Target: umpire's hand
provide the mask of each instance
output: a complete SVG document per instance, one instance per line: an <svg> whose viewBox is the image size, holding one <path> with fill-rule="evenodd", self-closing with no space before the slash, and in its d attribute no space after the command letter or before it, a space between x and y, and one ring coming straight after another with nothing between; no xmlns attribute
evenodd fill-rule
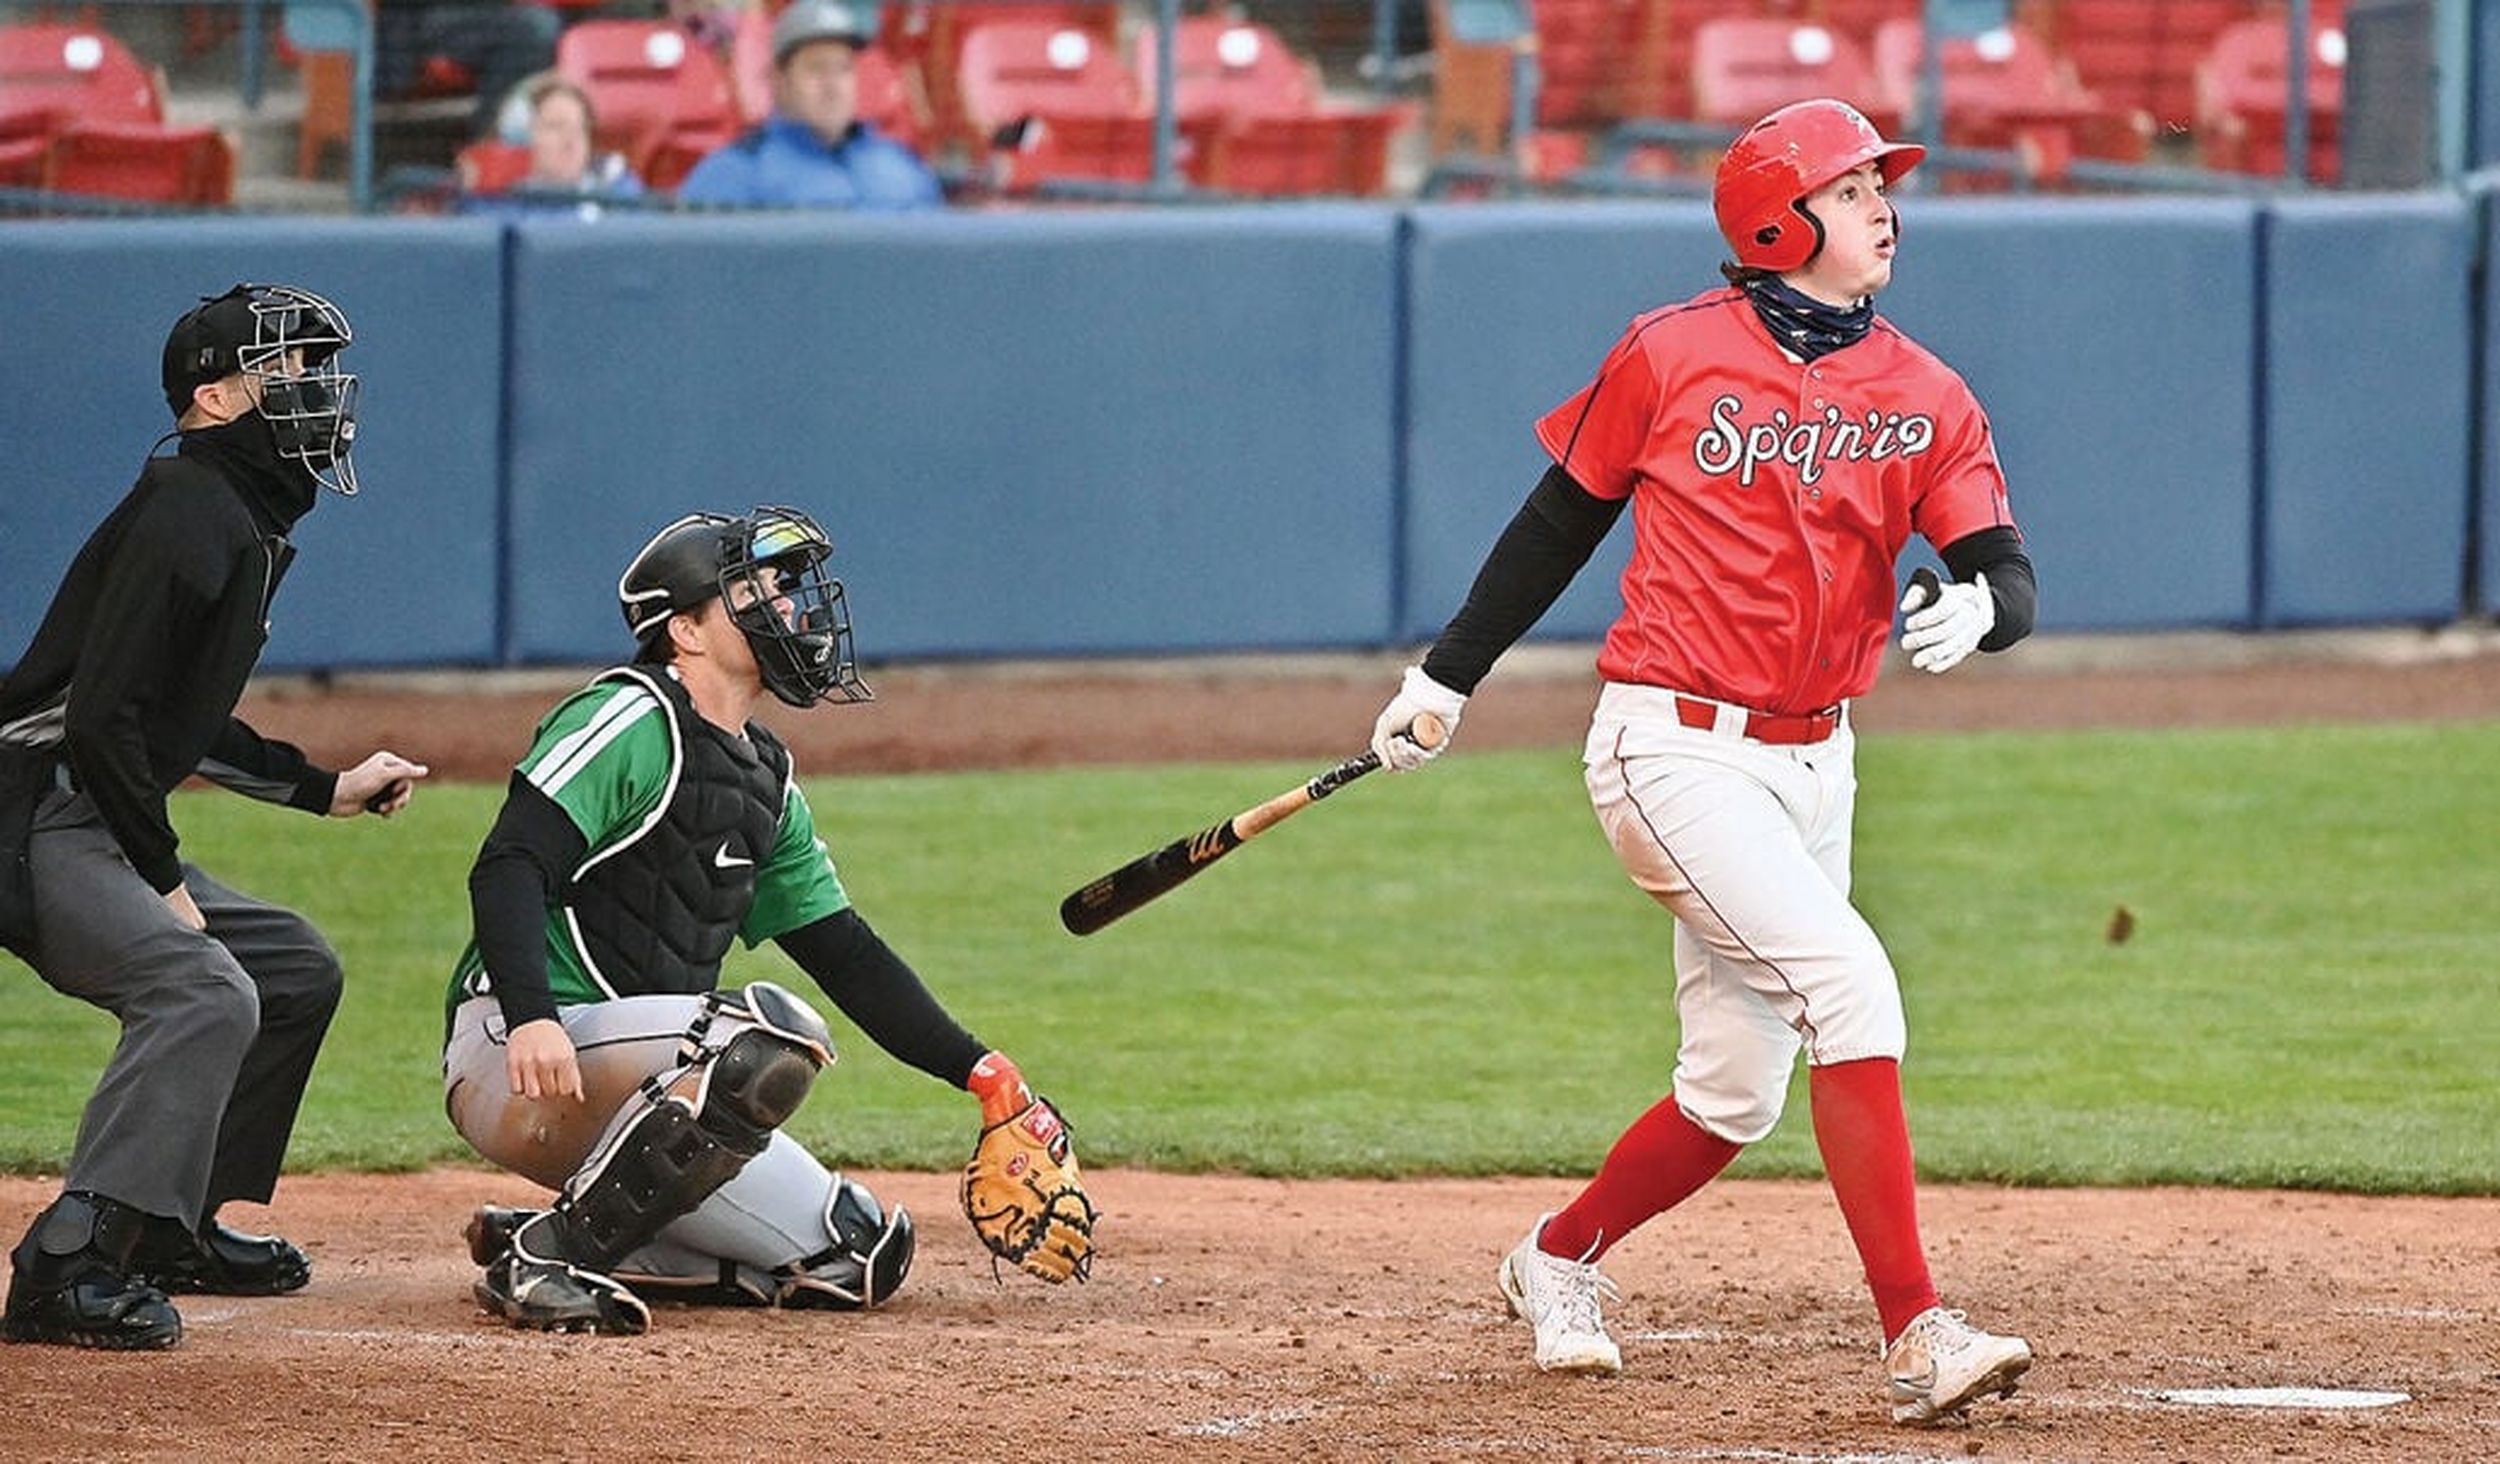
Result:
<svg viewBox="0 0 2500 1464"><path fill-rule="evenodd" d="M429 774L429 768L388 751L376 751L355 767L339 773L329 815L348 818L367 811L388 817L406 807L412 797L415 783Z"/></svg>

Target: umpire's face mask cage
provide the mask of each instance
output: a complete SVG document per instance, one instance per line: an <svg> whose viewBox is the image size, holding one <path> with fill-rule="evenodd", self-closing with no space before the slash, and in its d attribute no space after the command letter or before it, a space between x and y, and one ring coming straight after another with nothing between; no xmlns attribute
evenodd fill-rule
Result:
<svg viewBox="0 0 2500 1464"><path fill-rule="evenodd" d="M351 455L356 432L357 377L338 369L335 358L354 338L342 311L323 297L290 286L244 286L254 319L254 340L237 352L237 367L261 385L260 412L270 425L280 457L301 463L319 484L346 497L356 495L359 485Z"/></svg>
<svg viewBox="0 0 2500 1464"><path fill-rule="evenodd" d="M821 702L851 703L873 699L873 694L858 675L843 585L828 572L831 542L812 518L796 509L761 506L733 526L743 549L721 567L720 592L754 654L764 686L786 704L801 708Z"/></svg>

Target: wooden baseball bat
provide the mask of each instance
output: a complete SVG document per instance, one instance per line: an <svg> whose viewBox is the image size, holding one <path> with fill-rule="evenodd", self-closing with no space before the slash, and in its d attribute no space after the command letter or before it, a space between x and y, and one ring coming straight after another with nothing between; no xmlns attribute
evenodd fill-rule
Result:
<svg viewBox="0 0 2500 1464"><path fill-rule="evenodd" d="M1222 822L1134 860L1070 893L1059 906L1062 923L1072 935L1089 935L1177 887L1231 851L1295 813L1382 766L1377 754L1367 751L1310 779L1304 784L1254 806ZM1429 713L1421 713L1411 725L1409 735L1426 749L1439 746L1446 735L1441 721Z"/></svg>

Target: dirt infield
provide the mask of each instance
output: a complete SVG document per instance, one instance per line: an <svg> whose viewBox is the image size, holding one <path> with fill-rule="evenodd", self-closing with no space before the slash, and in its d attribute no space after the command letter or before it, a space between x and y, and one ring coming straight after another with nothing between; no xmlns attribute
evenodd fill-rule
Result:
<svg viewBox="0 0 2500 1464"><path fill-rule="evenodd" d="M227 1218L286 1231L314 1255L315 1283L292 1298L185 1300L186 1342L172 1354L134 1357L0 1347L0 1458L324 1459L1151 1459L1616 1458L1771 1461L2485 1460L2500 1455L2500 1202L2244 1192L1927 1190L1922 1200L1936 1271L1949 1299L2032 1338L2040 1359L2021 1396L1947 1432L1884 1425L1870 1311L1838 1214L1819 1185L1718 1184L1611 1255L1626 1373L1608 1381L1543 1376L1489 1283L1498 1255L1575 1188L1564 1181L1291 1182L1114 1171L1091 1175L1105 1218L1096 1280L1056 1290L991 1271L953 1206L951 1174L861 1175L922 1218L921 1259L890 1309L854 1316L668 1310L644 1339L546 1337L509 1331L476 1312L458 1225L475 1202L536 1199L524 1181L449 1168L415 1176L290 1176L274 1208ZM811 772L1271 756L1332 758L1350 750L1395 679L1393 660L1196 666L887 670L873 706L779 721ZM1932 681L1896 669L1857 713L1869 730L2500 716L2500 656L2477 644L2401 638L2300 657L2222 645L2148 669L2093 644ZM246 708L256 725L335 760L385 742L456 777L502 777L562 678L262 687ZM1468 711L1462 748L1576 740L1592 698L1587 674L1560 658L1543 672L1504 673ZM2397 1391L2407 1401L2366 1409L2189 1406L2164 1393L2217 1387ZM0 1179L0 1234L16 1236L55 1185Z"/></svg>
<svg viewBox="0 0 2500 1464"><path fill-rule="evenodd" d="M2500 1204L2251 1193L1930 1190L1924 1204L1940 1279L1958 1297L2027 1329L2041 1355L2024 1393L1958 1429L1929 1434L1884 1425L1863 1287L1834 1209L1818 1185L1733 1182L1715 1186L1609 1258L1627 1300L1612 1313L1627 1372L1607 1381L1541 1375L1489 1283L1494 1262L1529 1219L1571 1193L1562 1181L1303 1183L1110 1171L1093 1177L1106 1217L1096 1280L1055 1290L1014 1275L995 1283L939 1174L861 1175L921 1217L925 1240L909 1284L890 1309L859 1316L666 1310L643 1339L549 1337L510 1331L476 1312L456 1225L480 1198L527 1199L525 1183L446 1169L410 1178L292 1177L272 1213L315 1257L314 1286L287 1299L187 1301L188 1336L173 1354L131 1357L25 1347L0 1348L0 1448L10 1459L135 1457L190 1460L1251 1459L1637 1458L1675 1460L2468 1461L2500 1455ZM2405 1391L2412 1401L2362 1412L2193 1409L2160 1401L2157 1389L2284 1386ZM0 1221L13 1228L48 1196L46 1185L0 1182Z"/></svg>

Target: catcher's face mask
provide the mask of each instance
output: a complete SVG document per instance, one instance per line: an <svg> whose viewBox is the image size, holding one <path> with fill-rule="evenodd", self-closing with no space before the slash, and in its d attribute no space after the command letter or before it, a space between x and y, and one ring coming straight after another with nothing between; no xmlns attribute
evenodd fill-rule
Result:
<svg viewBox="0 0 2500 1464"><path fill-rule="evenodd" d="M732 524L723 546L729 554L720 571L719 590L754 654L765 687L784 703L802 708L819 702L860 702L874 696L858 675L843 585L828 572L831 542L812 518L792 508L762 507Z"/></svg>

